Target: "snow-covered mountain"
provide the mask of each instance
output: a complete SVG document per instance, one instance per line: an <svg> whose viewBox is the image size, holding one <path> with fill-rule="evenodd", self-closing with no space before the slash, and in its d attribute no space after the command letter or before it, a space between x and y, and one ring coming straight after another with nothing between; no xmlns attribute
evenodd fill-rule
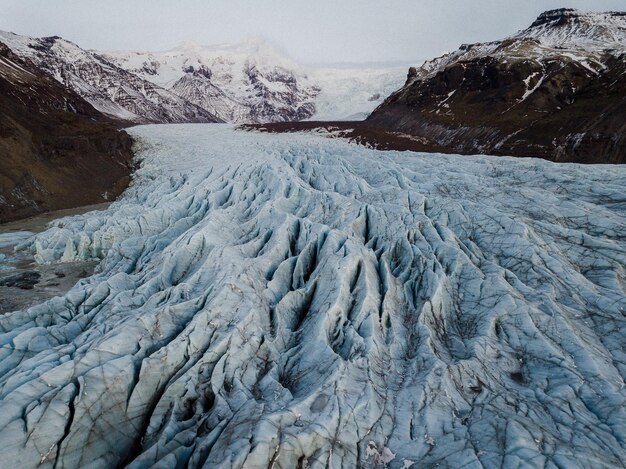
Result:
<svg viewBox="0 0 626 469"><path fill-rule="evenodd" d="M600 52L608 49L623 50L626 46L626 12L588 12L572 9L559 9L543 12L530 27L513 36L513 39L528 38L534 39L547 47L571 49L581 48L589 52L593 51Z"/></svg>
<svg viewBox="0 0 626 469"><path fill-rule="evenodd" d="M104 54L107 60L196 104L211 111L227 122L250 123L303 120L308 118L317 119L341 120L358 118L362 119L378 105L386 96L400 87L403 81L404 71L401 67L376 68L355 66L348 68L326 66L322 67L309 67L300 65L277 52L271 45L259 38L239 44L226 44L211 46L204 46L194 43L186 43L169 51L159 52L111 52Z"/></svg>
<svg viewBox="0 0 626 469"><path fill-rule="evenodd" d="M174 49L163 52L110 52L103 55L110 61L132 73L163 87L203 108L212 110L221 119L228 122L264 122L300 120L310 117L315 111L313 100L319 91L300 67L278 54L263 40L251 40L241 44L231 45L203 46L193 43L186 43Z"/></svg>
<svg viewBox="0 0 626 469"><path fill-rule="evenodd" d="M559 160L623 162L626 151L626 131L622 123L626 120L626 12L588 13L570 9L546 11L528 28L502 40L484 43L462 45L458 50L411 69L405 86L388 98L367 120L371 124L426 138L464 153L511 154L525 156L542 156Z"/></svg>
<svg viewBox="0 0 626 469"><path fill-rule="evenodd" d="M37 39L0 31L0 42L4 43L18 55L28 59L69 88L76 92L101 112L127 121L136 122L172 123L179 122L216 122L221 121L207 110L195 105L171 92L124 70L108 61L96 52L86 51L73 43L58 37L50 37Z"/></svg>
<svg viewBox="0 0 626 469"><path fill-rule="evenodd" d="M378 151L317 135L243 133L226 126L139 126L128 131L143 142L140 155L143 163L127 193L107 210L61 220L25 244L41 263L100 259L97 273L79 282L71 291L28 309L0 315L0 439L4 467L17 468L306 468L617 468L626 466L626 357L625 353L626 167L559 165L541 160Z"/></svg>
<svg viewBox="0 0 626 469"><path fill-rule="evenodd" d="M33 38L0 31L0 40L20 56L31 61L62 83L79 94L101 112L123 120L141 123L207 122L258 123L305 120L310 118L342 120L365 117L388 95L402 84L404 72L400 67L378 68L304 67L280 54L261 39L250 40L240 44L205 46L189 42L165 52L101 52L86 50L60 37Z"/></svg>
<svg viewBox="0 0 626 469"><path fill-rule="evenodd" d="M426 62L417 70L414 79L424 79L444 70L452 64L467 62L480 58L488 57L496 59L516 61L521 60L544 62L551 60L572 61L593 74L597 74L605 68L604 60L611 56L618 56L626 52L626 13L616 12L603 13L585 12L572 9L560 9L543 12L530 27L502 40L473 44L464 44L458 50ZM540 77L533 77L528 84L539 82Z"/></svg>

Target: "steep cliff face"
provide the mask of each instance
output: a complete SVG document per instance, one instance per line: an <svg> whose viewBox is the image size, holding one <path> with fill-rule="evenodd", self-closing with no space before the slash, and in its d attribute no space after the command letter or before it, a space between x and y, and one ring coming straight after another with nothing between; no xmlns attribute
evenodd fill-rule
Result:
<svg viewBox="0 0 626 469"><path fill-rule="evenodd" d="M246 90L239 93L229 93L226 86L215 86L209 69L205 67L195 70L191 67L180 79L175 82L171 89L176 94L204 108L213 110L226 122L244 123L253 122L297 121L309 118L315 113L315 106L312 100L318 90L313 88L302 90L293 72L286 69L276 69L269 73L264 72L254 65L248 63L243 67L242 71L246 84Z"/></svg>
<svg viewBox="0 0 626 469"><path fill-rule="evenodd" d="M464 45L457 51L426 63L421 67L410 71L405 86L388 98L368 119L369 124L427 138L461 153L482 153L537 156L557 161L626 163L626 14L620 13L586 14L574 10L564 9L545 12L529 28L501 41L482 44Z"/></svg>
<svg viewBox="0 0 626 469"><path fill-rule="evenodd" d="M60 84L31 63L15 55L8 47L0 43L0 222L21 218L45 211L111 200L127 186L131 169L131 138L124 132L117 129L118 123L104 116L78 95Z"/></svg>

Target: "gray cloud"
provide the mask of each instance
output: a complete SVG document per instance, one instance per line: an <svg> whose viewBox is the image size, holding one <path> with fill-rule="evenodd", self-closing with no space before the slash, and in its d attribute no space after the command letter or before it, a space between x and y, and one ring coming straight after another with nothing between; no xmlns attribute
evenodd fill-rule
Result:
<svg viewBox="0 0 626 469"><path fill-rule="evenodd" d="M106 50L117 49L165 50L187 40L208 44L240 41L252 36L262 36L295 59L304 62L416 61L438 55L463 43L498 39L525 27L542 11L565 6L595 11L624 9L624 0L571 0L565 5L560 1L542 0L513 1L491 0L460 1L450 0L316 0L266 0L262 1L222 0L187 0L179 1L149 0L110 0L106 1L80 0L0 0L0 29L35 36L59 35L84 47Z"/></svg>

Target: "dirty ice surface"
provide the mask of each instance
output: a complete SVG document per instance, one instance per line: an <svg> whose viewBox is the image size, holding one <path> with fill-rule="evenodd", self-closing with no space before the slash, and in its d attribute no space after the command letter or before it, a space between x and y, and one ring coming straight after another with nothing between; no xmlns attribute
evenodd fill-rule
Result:
<svg viewBox="0 0 626 469"><path fill-rule="evenodd" d="M31 237L51 226L63 226L65 217L94 210L106 208L109 204L105 203L72 209L59 210L42 214L23 220L0 224L0 314L19 309L24 309L52 298L64 294L82 278L92 274L97 264L95 260L76 259L70 262L47 264L42 264L35 262L33 250L20 248L29 246Z"/></svg>
<svg viewBox="0 0 626 469"><path fill-rule="evenodd" d="M138 126L129 131L140 140L141 168L124 196L105 211L79 215L35 237L29 246L38 262L55 264L80 259L101 260L96 273L63 295L26 310L0 315L0 442L6 467L272 467L276 468L367 467L620 467L626 465L626 349L626 167L559 165L535 159L449 156L377 151L314 135L278 135L244 132L225 125Z"/></svg>

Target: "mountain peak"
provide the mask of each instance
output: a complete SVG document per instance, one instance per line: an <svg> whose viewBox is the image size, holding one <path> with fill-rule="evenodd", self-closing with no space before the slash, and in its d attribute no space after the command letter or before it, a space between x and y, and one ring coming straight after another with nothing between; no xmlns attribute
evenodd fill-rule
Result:
<svg viewBox="0 0 626 469"><path fill-rule="evenodd" d="M261 36L255 35L256 36L251 36L246 38L242 43L251 48L272 47L269 43L265 38Z"/></svg>
<svg viewBox="0 0 626 469"><path fill-rule="evenodd" d="M561 8L546 11L540 14L537 18L530 26L533 27L540 26L546 24L550 24L553 26L557 26L565 22L569 19L578 17L583 13L577 9L569 8Z"/></svg>
<svg viewBox="0 0 626 469"><path fill-rule="evenodd" d="M190 51L195 52L221 50L236 51L246 52L252 54L262 50L269 50L274 51L274 48L267 40L260 36L252 36L238 42L214 44L203 44L195 40L185 40L171 50L178 51Z"/></svg>
<svg viewBox="0 0 626 469"><path fill-rule="evenodd" d="M541 13L533 23L526 29L512 38L531 38L536 39L544 45L554 47L594 49L620 49L626 47L626 12L589 12L568 8L561 8Z"/></svg>
<svg viewBox="0 0 626 469"><path fill-rule="evenodd" d="M185 40L175 47L175 49L186 50L196 50L200 49L204 46L198 42L194 40Z"/></svg>

